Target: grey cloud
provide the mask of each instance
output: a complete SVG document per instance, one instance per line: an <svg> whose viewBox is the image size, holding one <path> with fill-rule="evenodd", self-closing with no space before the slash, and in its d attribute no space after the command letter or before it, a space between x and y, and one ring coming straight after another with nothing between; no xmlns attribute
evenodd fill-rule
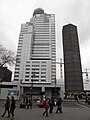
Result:
<svg viewBox="0 0 90 120"><path fill-rule="evenodd" d="M89 34L90 28L90 23L89 25L90 21L90 13L89 15L90 7L90 2L87 0L86 1L82 0L77 2L72 2L74 3L70 5L69 8L68 14L71 21L72 22L76 24L78 28L78 30L80 34L79 35L81 43L81 44L85 44L83 43L86 42L90 37L90 32Z"/></svg>

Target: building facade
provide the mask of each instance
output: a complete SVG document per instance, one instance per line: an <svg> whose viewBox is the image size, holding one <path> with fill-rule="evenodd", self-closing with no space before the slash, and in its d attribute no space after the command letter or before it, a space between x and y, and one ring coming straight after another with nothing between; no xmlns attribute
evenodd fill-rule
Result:
<svg viewBox="0 0 90 120"><path fill-rule="evenodd" d="M79 42L78 38L77 27L75 25L69 24L64 26L63 27L62 33L63 35L63 44L64 60L64 67L65 83L65 92L67 93L71 92L73 93L78 92L76 93L81 92L83 91L83 84L82 71L81 60L80 55Z"/></svg>
<svg viewBox="0 0 90 120"><path fill-rule="evenodd" d="M20 99L20 89L19 82L15 82L11 81L13 82L0 82L0 100L3 99L7 99L7 95L8 96L11 98L13 95L15 99L18 100Z"/></svg>
<svg viewBox="0 0 90 120"><path fill-rule="evenodd" d="M31 17L30 22L26 22L26 23L21 25L21 29L19 37L18 47L17 52L17 57L16 61L14 77L14 81L22 81L22 87L23 85L22 92L23 94L30 93L31 95L31 90L33 87L33 95L37 95L45 93L47 95L52 94L55 86L56 74L56 53L55 28L55 16L54 14L50 14L44 13L44 10L40 8L34 10L32 18Z"/></svg>

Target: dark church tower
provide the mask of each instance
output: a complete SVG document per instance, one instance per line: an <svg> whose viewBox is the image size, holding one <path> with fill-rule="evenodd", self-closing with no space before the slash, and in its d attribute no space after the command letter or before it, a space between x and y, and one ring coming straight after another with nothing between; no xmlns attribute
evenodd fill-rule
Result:
<svg viewBox="0 0 90 120"><path fill-rule="evenodd" d="M75 92L79 93L83 91L83 83L82 72L81 61L80 54L79 43L78 38L77 27L75 25L69 24L64 26L63 27L62 33L63 37L63 44L64 60L64 68L65 84L65 92L68 93L70 92L75 93Z"/></svg>

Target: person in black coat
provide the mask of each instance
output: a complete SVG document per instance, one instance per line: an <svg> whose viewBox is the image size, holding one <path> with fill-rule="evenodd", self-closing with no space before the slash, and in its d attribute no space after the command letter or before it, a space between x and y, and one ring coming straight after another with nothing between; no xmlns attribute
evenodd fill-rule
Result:
<svg viewBox="0 0 90 120"><path fill-rule="evenodd" d="M51 113L52 115L53 109L54 104L55 106L54 102L54 98L52 97L49 101L49 108L50 106L49 113Z"/></svg>
<svg viewBox="0 0 90 120"><path fill-rule="evenodd" d="M62 101L63 101L61 97L59 97L56 104L57 106L56 114L57 112L58 114L58 110L61 114L62 112L62 108L61 104L62 106Z"/></svg>
<svg viewBox="0 0 90 120"><path fill-rule="evenodd" d="M32 110L32 101L30 97L29 99L29 105Z"/></svg>
<svg viewBox="0 0 90 120"><path fill-rule="evenodd" d="M15 104L15 100L13 95L11 101L11 103L10 112L12 116L13 118L14 116Z"/></svg>
<svg viewBox="0 0 90 120"><path fill-rule="evenodd" d="M3 117L4 117L5 113L6 115L6 110L8 113L8 117L10 117L10 109L9 111L10 107L10 99L7 95L7 100L4 106L5 107L5 111L4 111L3 115L0 116Z"/></svg>

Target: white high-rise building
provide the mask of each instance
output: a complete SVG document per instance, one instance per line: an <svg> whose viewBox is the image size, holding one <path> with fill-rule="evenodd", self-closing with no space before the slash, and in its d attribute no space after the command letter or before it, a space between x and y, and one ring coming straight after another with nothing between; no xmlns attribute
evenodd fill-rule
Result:
<svg viewBox="0 0 90 120"><path fill-rule="evenodd" d="M53 93L53 89L55 88L56 74L56 53L55 28L55 15L53 14L48 14L44 13L44 10L40 8L34 10L33 16L30 20L30 22L26 22L26 23L21 25L21 30L20 32L18 45L16 63L15 68L14 81L22 81L23 91L21 91L25 94L30 93L30 87L33 87L33 95L38 95L43 92L45 92L46 95L52 95Z"/></svg>

